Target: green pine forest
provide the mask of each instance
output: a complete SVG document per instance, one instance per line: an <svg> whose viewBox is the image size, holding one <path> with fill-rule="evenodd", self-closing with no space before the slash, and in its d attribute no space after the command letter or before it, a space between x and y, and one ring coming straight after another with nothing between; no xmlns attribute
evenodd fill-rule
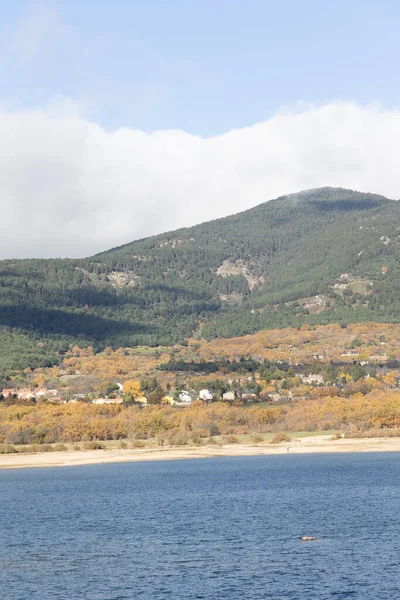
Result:
<svg viewBox="0 0 400 600"><path fill-rule="evenodd" d="M275 199L236 215L136 241L86 259L6 260L0 261L0 376L14 369L32 368L55 364L72 343L100 350L106 346L167 345L184 342L190 337L232 337L265 329L312 324L363 322L400 322L400 203L381 196L334 188L321 188Z"/></svg>

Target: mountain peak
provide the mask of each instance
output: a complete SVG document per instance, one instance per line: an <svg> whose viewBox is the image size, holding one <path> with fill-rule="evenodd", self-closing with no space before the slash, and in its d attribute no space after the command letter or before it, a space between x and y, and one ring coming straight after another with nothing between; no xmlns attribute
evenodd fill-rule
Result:
<svg viewBox="0 0 400 600"><path fill-rule="evenodd" d="M305 190L295 193L282 196L276 199L277 202L284 202L294 206L301 203L312 204L318 209L327 210L362 210L374 208L392 201L381 195L361 192L345 188L341 188L325 186L325 187L316 188Z"/></svg>
<svg viewBox="0 0 400 600"><path fill-rule="evenodd" d="M351 199L368 199L373 198L385 202L391 201L382 195L363 192L346 188L327 186L324 187L314 188L304 190L290 194L284 195L276 199L280 200L287 199L297 200L295 199L308 200L321 200L325 201L329 200L336 201L345 201Z"/></svg>

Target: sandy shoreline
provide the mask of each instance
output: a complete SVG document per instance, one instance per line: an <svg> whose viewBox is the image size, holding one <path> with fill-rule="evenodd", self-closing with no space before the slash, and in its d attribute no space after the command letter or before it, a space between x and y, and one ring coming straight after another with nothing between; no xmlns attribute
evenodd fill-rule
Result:
<svg viewBox="0 0 400 600"><path fill-rule="evenodd" d="M19 454L0 455L0 469L70 466L124 462L136 462L201 458L239 456L255 456L287 454L358 452L395 452L400 451L400 438L339 439L333 441L331 436L319 435L277 445L267 444L235 444L220 446L187 447L171 448L117 449L55 452L51 453Z"/></svg>

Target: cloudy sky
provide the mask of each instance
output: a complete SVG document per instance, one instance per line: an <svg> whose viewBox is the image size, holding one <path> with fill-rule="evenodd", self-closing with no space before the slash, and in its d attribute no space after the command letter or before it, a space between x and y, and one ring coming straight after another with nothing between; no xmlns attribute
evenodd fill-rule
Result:
<svg viewBox="0 0 400 600"><path fill-rule="evenodd" d="M400 81L398 77L400 6L396 0L339 0L329 3L318 0L191 0L50 0L46 1L0 0L0 258L21 257L84 256L145 236L237 212L283 194L325 185L341 186L400 198Z"/></svg>

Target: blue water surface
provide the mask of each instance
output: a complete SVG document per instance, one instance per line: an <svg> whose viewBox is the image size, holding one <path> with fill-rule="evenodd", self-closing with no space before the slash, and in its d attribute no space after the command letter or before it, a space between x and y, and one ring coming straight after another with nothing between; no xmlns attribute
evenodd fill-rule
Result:
<svg viewBox="0 0 400 600"><path fill-rule="evenodd" d="M0 471L0 598L7 600L184 600L195 599L218 600L293 600L355 599L366 600L400 599L400 455L395 453L365 454L297 455L114 464L76 467ZM318 541L305 543L298 539L304 535L318 536Z"/></svg>

